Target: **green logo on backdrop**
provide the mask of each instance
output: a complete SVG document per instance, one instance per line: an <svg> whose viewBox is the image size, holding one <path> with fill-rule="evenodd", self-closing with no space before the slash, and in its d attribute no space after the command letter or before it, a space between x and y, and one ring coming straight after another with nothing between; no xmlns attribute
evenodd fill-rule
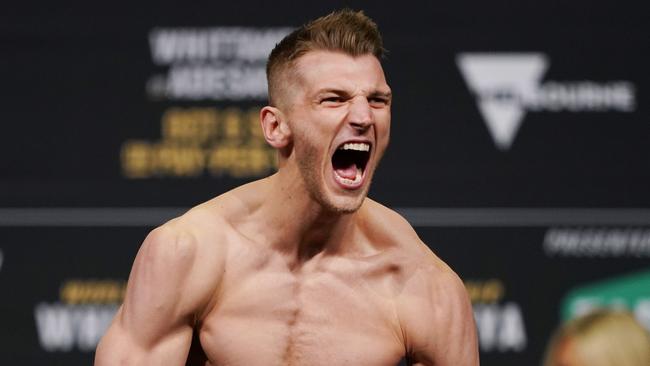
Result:
<svg viewBox="0 0 650 366"><path fill-rule="evenodd" d="M561 306L561 316L564 321L585 313L592 309L601 307L620 308L627 309L635 313L636 317L644 323L650 324L650 270L613 278L583 286L574 289L569 292L564 299Z"/></svg>

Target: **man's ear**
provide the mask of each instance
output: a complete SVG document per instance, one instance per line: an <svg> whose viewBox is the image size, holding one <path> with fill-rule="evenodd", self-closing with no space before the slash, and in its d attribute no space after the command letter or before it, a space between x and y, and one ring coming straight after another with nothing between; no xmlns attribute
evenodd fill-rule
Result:
<svg viewBox="0 0 650 366"><path fill-rule="evenodd" d="M277 108L269 106L266 106L260 110L260 120L265 139L273 148L281 148L285 147L289 144L291 136L291 131L289 125L288 125L283 113Z"/></svg>

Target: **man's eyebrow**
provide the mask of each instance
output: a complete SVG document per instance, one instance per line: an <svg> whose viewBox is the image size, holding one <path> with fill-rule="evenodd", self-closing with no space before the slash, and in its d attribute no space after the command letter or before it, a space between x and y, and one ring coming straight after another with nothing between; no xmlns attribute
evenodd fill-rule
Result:
<svg viewBox="0 0 650 366"><path fill-rule="evenodd" d="M330 93L339 95L344 96L348 96L351 94L350 93L342 89L336 88L322 88L324 89L320 89L314 94L318 95ZM392 97L392 93L389 89L389 91L384 91L376 90L368 94L369 97L379 97L390 98Z"/></svg>
<svg viewBox="0 0 650 366"><path fill-rule="evenodd" d="M375 91L368 96L373 97L380 97L391 98L392 96L392 92L390 91Z"/></svg>
<svg viewBox="0 0 650 366"><path fill-rule="evenodd" d="M349 93L342 89L336 88L322 88L324 89L319 89L316 93L316 95L318 95L330 93L346 96L350 94Z"/></svg>

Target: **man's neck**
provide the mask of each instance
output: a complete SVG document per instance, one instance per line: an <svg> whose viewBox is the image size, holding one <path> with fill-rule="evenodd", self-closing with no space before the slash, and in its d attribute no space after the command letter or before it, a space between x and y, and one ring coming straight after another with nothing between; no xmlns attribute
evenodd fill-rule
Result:
<svg viewBox="0 0 650 366"><path fill-rule="evenodd" d="M357 213L348 214L331 211L318 202L309 194L301 177L292 176L284 172L279 172L269 178L269 189L259 212L267 225L266 234L272 248L279 251L288 256L290 260L298 265L305 262L320 253L342 253L351 249L350 244L354 229L354 223Z"/></svg>

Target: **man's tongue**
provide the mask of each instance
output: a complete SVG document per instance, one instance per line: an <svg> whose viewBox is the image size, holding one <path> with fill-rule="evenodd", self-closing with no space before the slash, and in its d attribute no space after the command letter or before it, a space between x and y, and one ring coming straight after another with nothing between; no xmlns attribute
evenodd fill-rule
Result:
<svg viewBox="0 0 650 366"><path fill-rule="evenodd" d="M357 173L357 169L356 164L353 163L349 165L344 167L337 167L335 170L336 172L340 177L348 179L353 180L356 178Z"/></svg>

